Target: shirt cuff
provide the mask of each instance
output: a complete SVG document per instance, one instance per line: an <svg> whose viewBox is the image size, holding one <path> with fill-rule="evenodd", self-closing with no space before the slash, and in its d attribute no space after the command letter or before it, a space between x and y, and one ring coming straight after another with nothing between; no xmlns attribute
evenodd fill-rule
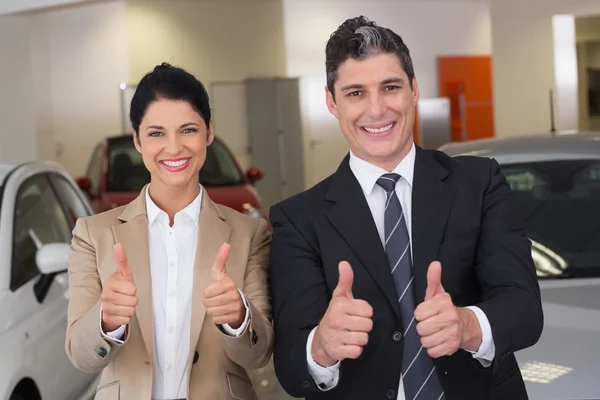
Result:
<svg viewBox="0 0 600 400"><path fill-rule="evenodd" d="M117 330L110 332L107 333L103 331L102 326L102 304L100 304L100 321L99 319L100 331L101 333L103 338L114 342L119 344L123 344L124 342L122 339L125 333L126 326L125 325L121 325Z"/></svg>
<svg viewBox="0 0 600 400"><path fill-rule="evenodd" d="M312 357L312 344L317 327L315 327L309 335L306 348L307 360L309 372L316 384L321 391L327 391L336 387L339 380L339 373L340 361L329 367L322 367L315 362Z"/></svg>
<svg viewBox="0 0 600 400"><path fill-rule="evenodd" d="M474 312L479 323L482 333L482 342L477 352L468 351L474 356L472 357L476 359L485 367L489 367L491 364L495 356L495 347L491 327L488 319L484 312L478 307L474 306L470 306L466 308Z"/></svg>
<svg viewBox="0 0 600 400"><path fill-rule="evenodd" d="M241 336L245 330L251 317L251 313L246 299L243 293L238 289L239 292L246 310L246 315L243 323L238 329L234 329L228 324L222 325L223 330L230 336L237 337Z"/></svg>

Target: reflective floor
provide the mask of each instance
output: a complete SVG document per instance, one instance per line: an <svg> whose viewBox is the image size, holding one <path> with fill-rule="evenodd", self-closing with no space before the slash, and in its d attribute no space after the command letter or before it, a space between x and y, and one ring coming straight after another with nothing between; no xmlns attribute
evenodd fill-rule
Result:
<svg viewBox="0 0 600 400"><path fill-rule="evenodd" d="M251 377L259 400L286 400L295 399L287 394L279 384L276 377L272 361L267 366L261 369L250 372Z"/></svg>

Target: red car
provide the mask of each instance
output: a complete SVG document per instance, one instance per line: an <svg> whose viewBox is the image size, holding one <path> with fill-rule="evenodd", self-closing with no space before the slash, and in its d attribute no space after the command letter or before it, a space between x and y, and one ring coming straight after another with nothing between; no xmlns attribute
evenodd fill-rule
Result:
<svg viewBox="0 0 600 400"><path fill-rule="evenodd" d="M89 196L94 212L99 213L128 203L138 196L143 186L150 182L150 175L143 163L142 155L135 149L131 135L121 135L107 138L96 145L92 154L85 176L81 177L76 180L80 188ZM244 174L230 151L223 142L216 138L207 149L206 160L200 172L200 182L206 189L210 197L213 201L254 217L269 219L254 184L263 177L263 172L257 168L251 168Z"/></svg>

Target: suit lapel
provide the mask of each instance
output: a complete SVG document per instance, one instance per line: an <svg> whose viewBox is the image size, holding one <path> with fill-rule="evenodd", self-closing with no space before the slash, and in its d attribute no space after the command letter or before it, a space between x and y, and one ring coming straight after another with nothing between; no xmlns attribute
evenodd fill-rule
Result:
<svg viewBox="0 0 600 400"><path fill-rule="evenodd" d="M345 240L383 292L400 319L400 313L397 300L397 295L391 275L389 264L374 221L367 202L360 186L349 166L349 155L344 160L335 174L326 199L336 203L327 213L328 218L338 232Z"/></svg>
<svg viewBox="0 0 600 400"><path fill-rule="evenodd" d="M455 188L442 181L449 173L438 161L434 159L431 153L417 147L412 194L412 229L413 263L415 282L415 292L417 304L424 300L427 283L427 270L431 262L436 260L438 250L441 242L447 219L455 193Z"/></svg>
<svg viewBox="0 0 600 400"><path fill-rule="evenodd" d="M191 369L191 363L199 338L203 323L205 318L206 310L203 303L205 286L211 283L211 270L217 254L220 248L223 244L228 242L231 234L231 227L225 222L225 218L216 206L208 196L206 191L203 187L202 205L200 216L195 258L192 305L192 313L190 337L190 352L188 374L188 380Z"/></svg>
<svg viewBox="0 0 600 400"><path fill-rule="evenodd" d="M123 224L112 226L115 243L121 243L125 249L130 267L132 271L137 292L138 302L136 309L136 315L150 360L153 360L153 332L152 309L152 289L148 239L148 223L145 205L145 187L140 196L127 206L119 217Z"/></svg>

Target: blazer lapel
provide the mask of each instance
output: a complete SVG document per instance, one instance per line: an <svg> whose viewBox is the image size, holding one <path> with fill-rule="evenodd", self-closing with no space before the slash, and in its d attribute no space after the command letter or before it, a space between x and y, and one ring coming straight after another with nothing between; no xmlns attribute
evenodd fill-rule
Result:
<svg viewBox="0 0 600 400"><path fill-rule="evenodd" d="M417 146L412 195L412 230L413 264L415 283L415 292L417 304L424 300L427 283L427 271L430 263L436 260L438 250L440 245L455 192L455 188L442 180L448 175L448 171L433 157L432 153L426 151Z"/></svg>
<svg viewBox="0 0 600 400"><path fill-rule="evenodd" d="M122 243L126 252L129 264L133 274L137 292L138 302L136 309L136 315L150 360L153 360L153 332L152 309L152 289L148 239L148 222L145 204L145 187L137 198L127 206L118 218L125 223L112 227L115 243Z"/></svg>
<svg viewBox="0 0 600 400"><path fill-rule="evenodd" d="M195 259L192 304L192 313L190 337L190 352L188 372L188 382L191 369L191 364L203 324L206 312L205 307L203 303L205 286L211 283L211 270L219 250L222 245L228 242L231 234L231 227L225 221L225 217L209 197L203 187L202 205L200 214Z"/></svg>
<svg viewBox="0 0 600 400"><path fill-rule="evenodd" d="M379 237L375 223L361 188L349 166L349 155L344 160L333 177L332 183L325 199L337 203L327 212L327 217L339 233L346 241L383 292L400 319L400 311L398 306L397 297L388 262L383 246Z"/></svg>

